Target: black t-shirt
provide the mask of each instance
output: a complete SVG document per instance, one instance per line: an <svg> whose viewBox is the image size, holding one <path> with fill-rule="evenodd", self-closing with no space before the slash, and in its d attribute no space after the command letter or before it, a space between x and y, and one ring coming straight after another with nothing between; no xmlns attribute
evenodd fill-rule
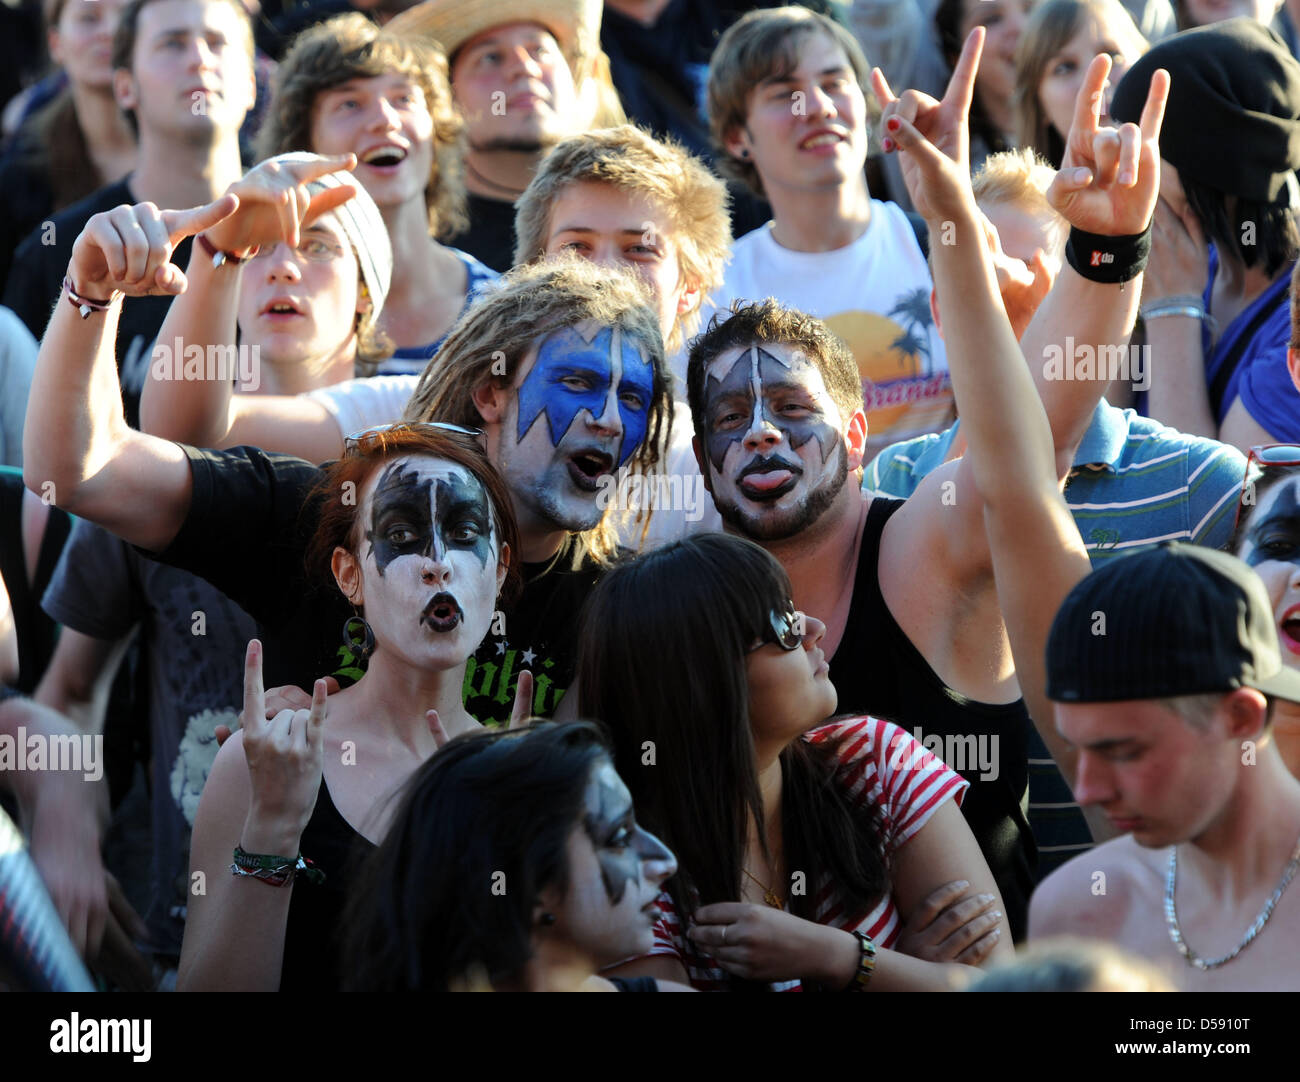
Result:
<svg viewBox="0 0 1300 1082"><path fill-rule="evenodd" d="M58 301L74 244L90 217L123 204L133 205L139 202L129 187L129 177L102 188L57 214L31 232L15 251L4 293L3 303L20 317L38 340L44 335L54 304ZM166 296L128 297L123 303L117 336L116 357L128 425L138 427L139 403L153 345L167 313L171 298ZM171 262L183 269L190 259L191 239L186 237L173 252Z"/></svg>
<svg viewBox="0 0 1300 1082"><path fill-rule="evenodd" d="M1025 936L1029 896L1032 892L1037 851L1022 808L1028 785L1028 739L1032 724L1022 699L1005 706L975 702L946 686L901 629L885 602L878 580L879 544L886 521L904 502L877 497L872 502L863 534L854 591L844 635L831 662L830 678L838 692L840 713L866 713L895 722L921 741L933 736L969 755L971 737L988 756L989 769L982 769L980 762L950 763L971 784L961 808L998 884L1015 940Z"/></svg>
<svg viewBox="0 0 1300 1082"><path fill-rule="evenodd" d="M519 670L530 669L535 679L532 712L538 716L550 716L573 681L576 670L579 617L587 598L605 570L589 556L575 569L571 569L577 538L571 535L554 559L544 564L523 564L524 589L515 605L498 614L488 635L467 666L464 696L465 708L484 725L509 723Z"/></svg>
<svg viewBox="0 0 1300 1082"><path fill-rule="evenodd" d="M469 253L497 272L504 273L514 265L515 238L514 226L515 208L514 203L485 197L470 193L468 199L469 227L447 239L444 243Z"/></svg>
<svg viewBox="0 0 1300 1082"><path fill-rule="evenodd" d="M333 674L346 684L361 676L362 667L343 644L342 629L352 610L333 581L309 582L303 558L320 512L308 499L322 471L304 460L247 447L218 452L184 447L192 465L193 491L189 514L172 544L154 558L205 578L255 619L264 642L264 679L266 688L291 684L309 690L316 678ZM572 682L576 666L578 620L583 604L603 571L590 557L576 570L570 569L576 539L571 538L550 563L523 566L524 588L516 605L495 614L489 633L467 664L463 696L467 710L485 725L509 722L519 670L527 668L535 674L533 713L549 717Z"/></svg>

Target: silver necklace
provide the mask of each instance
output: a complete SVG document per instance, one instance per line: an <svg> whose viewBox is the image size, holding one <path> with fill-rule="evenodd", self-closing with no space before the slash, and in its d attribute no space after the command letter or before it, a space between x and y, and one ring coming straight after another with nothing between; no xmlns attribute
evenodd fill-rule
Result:
<svg viewBox="0 0 1300 1082"><path fill-rule="evenodd" d="M1300 842L1299 840L1277 887L1250 928L1236 948L1228 954L1215 959L1205 959L1196 954L1184 940L1178 922L1175 905L1175 889L1177 878L1177 845L1171 848L1167 872L1164 904L1167 926L1173 944L1189 965L1203 971L1220 967L1236 958L1241 951L1253 941L1266 925L1282 895L1300 868Z"/></svg>

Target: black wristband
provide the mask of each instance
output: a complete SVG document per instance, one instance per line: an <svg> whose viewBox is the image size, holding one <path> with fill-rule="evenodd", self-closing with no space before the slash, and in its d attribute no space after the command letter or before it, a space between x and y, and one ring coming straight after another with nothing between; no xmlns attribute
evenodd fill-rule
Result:
<svg viewBox="0 0 1300 1082"><path fill-rule="evenodd" d="M1067 262L1080 276L1088 280L1104 284L1114 284L1126 282L1141 274L1145 268L1151 247L1151 224L1140 234L1125 236L1109 236L1092 234L1075 228L1071 229L1065 251Z"/></svg>

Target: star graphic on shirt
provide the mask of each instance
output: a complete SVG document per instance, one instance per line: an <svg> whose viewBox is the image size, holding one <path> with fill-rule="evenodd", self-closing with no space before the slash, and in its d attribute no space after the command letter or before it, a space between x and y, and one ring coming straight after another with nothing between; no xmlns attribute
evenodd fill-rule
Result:
<svg viewBox="0 0 1300 1082"><path fill-rule="evenodd" d="M506 641L502 640L496 644L496 650L498 655L504 655L507 647Z"/></svg>
<svg viewBox="0 0 1300 1082"><path fill-rule="evenodd" d="M523 664L530 665L533 663L535 657L535 653L530 649L524 651L521 656Z"/></svg>

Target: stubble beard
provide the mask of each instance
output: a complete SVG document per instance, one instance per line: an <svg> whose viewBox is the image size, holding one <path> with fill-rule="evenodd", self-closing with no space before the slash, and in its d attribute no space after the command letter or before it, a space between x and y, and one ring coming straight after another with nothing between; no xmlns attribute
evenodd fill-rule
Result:
<svg viewBox="0 0 1300 1082"><path fill-rule="evenodd" d="M756 515L735 502L724 503L714 502L724 522L741 535L760 544L784 541L813 529L834 503L845 483L848 475L846 454L842 444L837 444L837 459L833 475L811 491L802 502L786 511L778 513L769 512Z"/></svg>

